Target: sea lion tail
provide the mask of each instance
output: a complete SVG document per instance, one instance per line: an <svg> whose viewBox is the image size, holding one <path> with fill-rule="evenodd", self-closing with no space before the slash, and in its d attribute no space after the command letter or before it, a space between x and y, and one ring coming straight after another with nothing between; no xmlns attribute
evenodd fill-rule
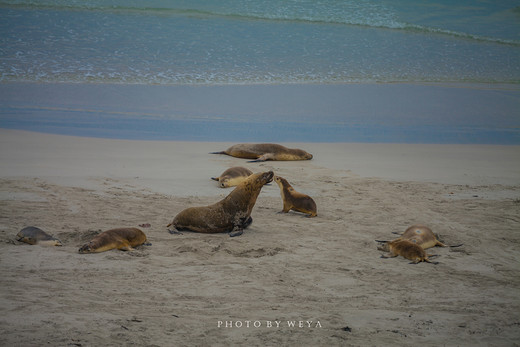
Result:
<svg viewBox="0 0 520 347"><path fill-rule="evenodd" d="M171 226L172 226L173 222L170 223L166 226L167 228Z"/></svg>
<svg viewBox="0 0 520 347"><path fill-rule="evenodd" d="M377 242L386 243L391 241L385 240L374 240Z"/></svg>
<svg viewBox="0 0 520 347"><path fill-rule="evenodd" d="M226 154L226 152L224 151L221 151L217 152L211 152L208 154Z"/></svg>
<svg viewBox="0 0 520 347"><path fill-rule="evenodd" d="M219 181L219 178L211 177L212 180Z"/></svg>

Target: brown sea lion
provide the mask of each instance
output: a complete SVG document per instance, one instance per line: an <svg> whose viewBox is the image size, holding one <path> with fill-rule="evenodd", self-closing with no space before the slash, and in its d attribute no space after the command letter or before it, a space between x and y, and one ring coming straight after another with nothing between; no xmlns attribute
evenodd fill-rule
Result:
<svg viewBox="0 0 520 347"><path fill-rule="evenodd" d="M283 202L283 210L280 212L287 213L292 210L308 214L308 217L315 217L317 214L317 209L316 204L313 199L309 196L298 192L291 186L287 180L279 176L275 176L274 180L278 185L280 189L281 195Z"/></svg>
<svg viewBox="0 0 520 347"><path fill-rule="evenodd" d="M219 182L219 187L224 188L235 186L244 181L248 177L254 173L252 171L244 167L233 167L226 170L218 177L212 177L211 179Z"/></svg>
<svg viewBox="0 0 520 347"><path fill-rule="evenodd" d="M147 242L146 236L139 228L119 228L108 230L94 237L91 241L84 245L79 249L79 253L85 254L86 253L97 253L115 249L126 251L134 250L132 248L141 245Z"/></svg>
<svg viewBox="0 0 520 347"><path fill-rule="evenodd" d="M400 255L416 264L423 261L435 264L438 263L430 261L428 257L432 257L434 255L427 255L424 249L417 244L409 240L405 240L397 239L386 243L382 246L377 249L390 252L390 256L382 256L382 258L387 258L396 257Z"/></svg>
<svg viewBox="0 0 520 347"><path fill-rule="evenodd" d="M274 175L272 171L257 173L250 176L236 187L227 197L213 205L187 208L175 216L172 222L167 227L173 226L176 230L180 231L184 230L205 233L216 233L229 232L231 236L237 236L242 234L244 229L252 222L251 213L262 187L267 183L272 181ZM175 231L170 230L170 233L175 233Z"/></svg>
<svg viewBox="0 0 520 347"><path fill-rule="evenodd" d="M406 239L418 244L424 249L432 248L436 246L444 247L448 246L438 240L432 230L426 226L422 225L413 225L405 230L405 232L401 235L400 239Z"/></svg>
<svg viewBox="0 0 520 347"><path fill-rule="evenodd" d="M37 244L51 246L63 246L62 242L58 239L48 234L39 228L32 226L23 228L16 236L17 240L23 242L33 245Z"/></svg>
<svg viewBox="0 0 520 347"><path fill-rule="evenodd" d="M436 246L445 247L449 247L453 248L462 246L464 244L451 245L447 245L441 242L437 239L435 235L429 227L422 225L413 225L406 229L404 233L399 233L395 232L393 233L401 236L393 241L400 240L409 240L420 245L424 249L432 248ZM390 241L379 240L375 240L378 242L388 242Z"/></svg>
<svg viewBox="0 0 520 347"><path fill-rule="evenodd" d="M278 144L272 144L269 143L265 144L238 144L230 147L224 151L218 152L212 152L212 154L224 154L239 158L250 159L255 159L249 162L260 162L269 160L284 161L305 160L309 160L313 158L313 156L305 151L300 149L291 149Z"/></svg>

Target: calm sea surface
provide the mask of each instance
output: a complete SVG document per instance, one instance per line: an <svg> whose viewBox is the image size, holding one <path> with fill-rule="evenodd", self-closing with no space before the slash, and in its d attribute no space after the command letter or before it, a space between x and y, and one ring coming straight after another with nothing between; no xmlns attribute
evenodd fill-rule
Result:
<svg viewBox="0 0 520 347"><path fill-rule="evenodd" d="M51 0L33 1L0 1L0 82L4 84L24 82L37 82L177 86L257 85L375 83L472 83L494 85L520 83L520 1L480 1L346 0L342 1L280 0L224 0L216 1L106 0L100 1ZM0 105L0 127L21 127L20 117L32 117L37 121L43 112L31 103L31 111L22 111L23 107L4 96ZM503 95L488 102L505 103L512 108L506 112L508 139L506 143L519 143L520 116L515 107L520 106L517 88L511 95ZM292 140L378 141L377 133L365 138L360 133L344 131L352 135L315 138L312 131L303 132ZM348 127L354 115L358 126L360 113L328 114L325 108L320 115L325 123L332 120ZM432 137L425 142L478 142L479 135L474 133L470 139L448 140L432 131ZM378 139L382 141L403 142L418 141L401 134ZM291 121L298 115L276 114L276 108L265 110L280 121ZM416 126L446 129L450 126L430 119ZM163 114L161 120L178 117L176 106L172 105L170 111ZM498 132L483 142L497 142L505 134ZM237 138L231 128L224 140ZM247 122L247 113L234 115ZM100 136L118 136L115 128L108 135L96 134ZM384 108L376 118L385 119ZM335 126L331 130L335 135L341 127ZM494 122L484 125L493 131ZM157 131L155 137L169 138ZM195 131L188 126L185 135ZM78 114L69 114L72 122ZM499 117L490 111L489 117ZM394 122L388 126L403 126ZM470 117L466 125L473 125ZM193 133L193 140L201 137Z"/></svg>

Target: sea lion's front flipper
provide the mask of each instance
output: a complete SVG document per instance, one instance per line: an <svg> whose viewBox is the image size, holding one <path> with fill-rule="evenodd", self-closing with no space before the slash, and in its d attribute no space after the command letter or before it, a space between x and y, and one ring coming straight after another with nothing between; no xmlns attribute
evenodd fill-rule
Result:
<svg viewBox="0 0 520 347"><path fill-rule="evenodd" d="M243 234L243 228L241 228L235 227L230 233L229 231L229 236L232 237L234 237L239 236Z"/></svg>
<svg viewBox="0 0 520 347"><path fill-rule="evenodd" d="M168 232L173 235L183 235L183 233L179 231L168 229Z"/></svg>

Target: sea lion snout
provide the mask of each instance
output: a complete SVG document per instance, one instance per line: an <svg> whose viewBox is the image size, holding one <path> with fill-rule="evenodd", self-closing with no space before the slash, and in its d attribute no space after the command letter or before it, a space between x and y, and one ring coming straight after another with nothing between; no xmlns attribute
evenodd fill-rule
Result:
<svg viewBox="0 0 520 347"><path fill-rule="evenodd" d="M269 183L273 181L274 173L273 171L269 171L265 173L264 174L264 179L266 180L265 183Z"/></svg>
<svg viewBox="0 0 520 347"><path fill-rule="evenodd" d="M91 245L90 245L91 243L90 242L86 244L79 248L78 252L81 253L90 253L92 249L91 250Z"/></svg>

